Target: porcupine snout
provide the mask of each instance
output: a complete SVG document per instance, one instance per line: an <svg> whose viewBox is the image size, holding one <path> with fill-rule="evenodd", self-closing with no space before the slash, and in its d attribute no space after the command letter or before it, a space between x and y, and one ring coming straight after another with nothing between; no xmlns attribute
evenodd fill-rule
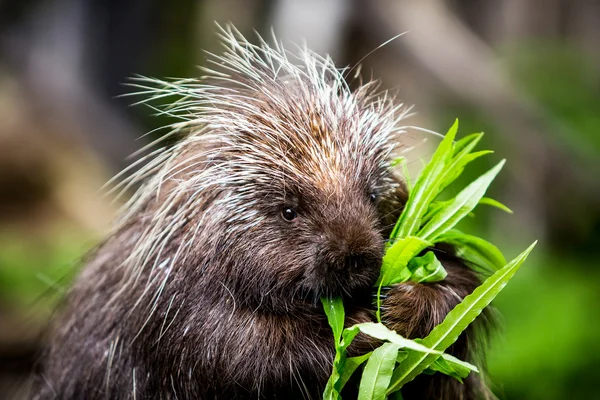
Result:
<svg viewBox="0 0 600 400"><path fill-rule="evenodd" d="M362 215L346 216L342 215L327 224L317 258L317 274L324 285L324 291L329 294L336 295L347 295L351 296L357 291L365 290L371 287L377 278L382 261L384 241L374 222L369 218Z"/></svg>

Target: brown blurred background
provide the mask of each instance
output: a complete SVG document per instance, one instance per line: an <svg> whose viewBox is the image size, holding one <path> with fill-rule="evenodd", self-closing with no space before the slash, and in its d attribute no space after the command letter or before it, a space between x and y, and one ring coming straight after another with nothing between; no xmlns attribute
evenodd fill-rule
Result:
<svg viewBox="0 0 600 400"><path fill-rule="evenodd" d="M383 42L400 33L407 33L364 58L362 76L378 78L418 113L407 122L443 133L458 116L463 134L485 130L484 145L497 153L472 168L472 176L504 157L509 164L491 193L515 211L513 216L482 207L466 228L496 242L510 258L536 238L541 241L536 252L497 300L505 330L493 340L489 360L495 390L500 399L597 399L600 375L600 272L598 265L600 251L600 0L187 0L0 0L0 399L27 398L28 375L40 347L43 328L78 267L77 260L105 234L118 207L100 189L109 178L132 161L128 156L161 133L140 136L171 121L141 107L128 107L131 99L115 97L132 90L122 84L133 74L161 77L195 77L206 55L200 49L219 52L213 21L232 22L251 39L255 30L267 36L272 28L284 42L306 42L316 52L331 54L338 66L353 65ZM421 144L411 159L418 166L438 139L413 131L411 139Z"/></svg>

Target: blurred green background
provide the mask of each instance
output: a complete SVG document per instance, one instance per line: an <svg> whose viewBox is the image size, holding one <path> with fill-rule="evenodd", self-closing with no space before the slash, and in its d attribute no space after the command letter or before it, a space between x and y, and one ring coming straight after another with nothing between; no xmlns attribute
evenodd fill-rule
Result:
<svg viewBox="0 0 600 400"><path fill-rule="evenodd" d="M128 106L130 99L115 97L131 90L122 84L135 74L163 77L188 77L200 74L194 66L204 64L203 49L219 52L213 21L232 22L250 38L255 30L268 36L271 26L284 43L306 41L316 52L331 54L338 66L362 64L362 76L376 78L416 112L406 124L444 132L458 116L463 134L486 131L483 146L497 152L471 169L472 177L503 157L508 159L507 167L493 187L492 195L516 211L510 216L490 208L480 208L466 228L497 243L510 259L537 238L541 244L495 303L501 314L502 331L492 339L488 367L499 399L596 399L600 372L600 270L597 265L600 254L600 4L598 0L372 0L182 0L167 2L155 0L0 0L0 398L27 398L28 377L41 344L42 332L83 257L106 233L118 207L100 190L103 183L133 160L127 157L152 139L141 135L170 121L151 116L152 110ZM417 169L439 139L414 130L406 138L416 146L410 163ZM403 36L362 58L388 39L404 31Z"/></svg>

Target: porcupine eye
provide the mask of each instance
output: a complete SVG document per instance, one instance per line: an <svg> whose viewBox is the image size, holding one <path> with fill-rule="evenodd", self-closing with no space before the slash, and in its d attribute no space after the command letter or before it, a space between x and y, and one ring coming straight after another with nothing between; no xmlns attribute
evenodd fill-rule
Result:
<svg viewBox="0 0 600 400"><path fill-rule="evenodd" d="M282 217L287 221L291 221L297 218L297 214L296 210L290 207L284 207L281 212Z"/></svg>
<svg viewBox="0 0 600 400"><path fill-rule="evenodd" d="M373 192L369 194L369 200L372 202L370 203L375 203L377 199L377 194Z"/></svg>

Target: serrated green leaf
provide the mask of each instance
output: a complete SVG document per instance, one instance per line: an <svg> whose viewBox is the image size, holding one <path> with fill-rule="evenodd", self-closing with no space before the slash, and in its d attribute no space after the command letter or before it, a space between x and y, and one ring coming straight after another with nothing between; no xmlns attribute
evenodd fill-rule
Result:
<svg viewBox="0 0 600 400"><path fill-rule="evenodd" d="M386 400L386 391L392 376L400 346L395 343L385 343L376 349L370 357L365 368L360 382L358 400Z"/></svg>
<svg viewBox="0 0 600 400"><path fill-rule="evenodd" d="M429 282L436 282L444 280L448 273L432 251L428 251L424 256L418 257L413 257L408 264L408 268L412 274L410 280L416 282L420 283Z"/></svg>
<svg viewBox="0 0 600 400"><path fill-rule="evenodd" d="M435 327L427 337L421 340L424 345L432 349L443 351L455 342L458 337L466 328L498 294L512 277L533 249L538 242L534 242L530 247L501 269L495 273L469 295L448 314L442 323ZM394 372L388 394L400 389L404 384L410 381L432 364L438 357L434 355L414 352L410 352L408 358L398 366Z"/></svg>
<svg viewBox="0 0 600 400"><path fill-rule="evenodd" d="M479 202L479 204L483 204L491 206L497 208L510 214L514 213L513 212L512 210L502 203L494 199L486 197L483 197Z"/></svg>
<svg viewBox="0 0 600 400"><path fill-rule="evenodd" d="M507 262L503 255L497 247L491 243L481 238L463 233L457 230L451 230L437 237L436 243L446 243L452 245L455 252L458 257L467 262L472 264L477 269L484 269L479 272L493 272L503 267Z"/></svg>
<svg viewBox="0 0 600 400"><path fill-rule="evenodd" d="M457 195L444 209L439 212L418 232L417 236L426 240L433 241L438 236L451 229L476 206L485 193L487 189L498 173L504 165L504 160L470 184Z"/></svg>

